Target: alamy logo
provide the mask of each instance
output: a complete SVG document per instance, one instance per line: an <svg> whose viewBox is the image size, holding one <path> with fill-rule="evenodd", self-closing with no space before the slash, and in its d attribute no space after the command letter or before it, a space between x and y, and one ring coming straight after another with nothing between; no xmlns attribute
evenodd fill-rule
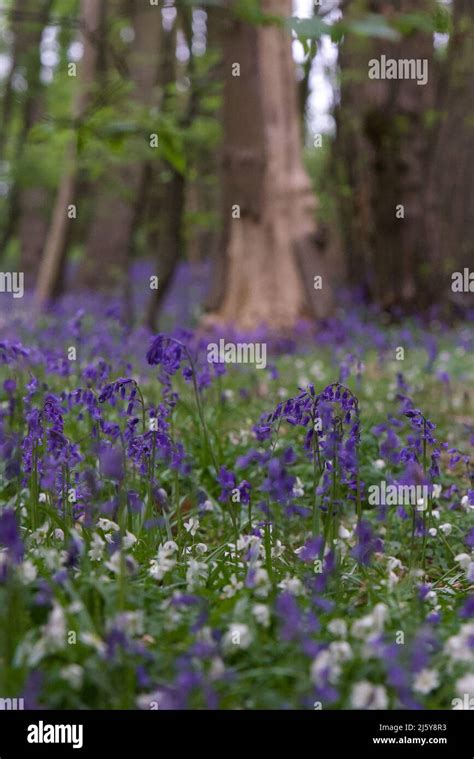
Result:
<svg viewBox="0 0 474 759"><path fill-rule="evenodd" d="M380 59L371 59L368 64L368 75L370 79L389 79L416 79L418 85L426 85L428 81L428 59L394 59L381 55Z"/></svg>
<svg viewBox="0 0 474 759"><path fill-rule="evenodd" d="M266 343L238 343L226 342L221 338L218 346L215 342L207 345L207 359L209 363L248 363L255 364L257 369L264 369L266 366Z"/></svg>
<svg viewBox="0 0 474 759"><path fill-rule="evenodd" d="M368 487L368 502L370 505L385 506L396 506L407 505L417 506L419 510L423 510L427 508L429 498L431 494L431 487L427 485L398 485L394 484L388 485L384 480L378 485L372 485Z"/></svg>
<svg viewBox="0 0 474 759"><path fill-rule="evenodd" d="M454 272L452 275L452 283L451 288L453 292L474 292L474 272L470 272L469 268L464 268L463 272Z"/></svg>
<svg viewBox="0 0 474 759"><path fill-rule="evenodd" d="M37 724L30 724L28 727L27 742L33 744L72 744L73 749L79 749L83 747L83 725L61 725L45 724L42 720Z"/></svg>
<svg viewBox="0 0 474 759"><path fill-rule="evenodd" d="M24 294L24 272L0 272L0 293L12 293L14 298L22 298Z"/></svg>
<svg viewBox="0 0 474 759"><path fill-rule="evenodd" d="M456 698L452 699L452 708L455 710L474 710L474 697L470 697L469 693L464 693L462 698Z"/></svg>
<svg viewBox="0 0 474 759"><path fill-rule="evenodd" d="M11 711L24 710L24 698L0 698L0 711L8 710Z"/></svg>

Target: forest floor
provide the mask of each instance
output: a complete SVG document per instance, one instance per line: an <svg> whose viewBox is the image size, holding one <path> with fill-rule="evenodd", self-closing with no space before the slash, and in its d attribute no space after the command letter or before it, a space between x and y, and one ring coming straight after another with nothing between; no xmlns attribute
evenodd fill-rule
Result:
<svg viewBox="0 0 474 759"><path fill-rule="evenodd" d="M374 314L359 309L328 321L316 332L304 329L292 340L253 335L266 344L268 367L208 363L207 340L188 331L152 338L145 330L124 328L114 307L93 314L75 311L70 305L35 323L10 320L0 343L0 617L0 695L25 697L27 707L74 708L347 709L464 708L474 696L474 549L473 419L474 331L466 324L448 329L433 321L429 328L414 320L399 326L379 326ZM243 336L227 334L236 345Z"/></svg>

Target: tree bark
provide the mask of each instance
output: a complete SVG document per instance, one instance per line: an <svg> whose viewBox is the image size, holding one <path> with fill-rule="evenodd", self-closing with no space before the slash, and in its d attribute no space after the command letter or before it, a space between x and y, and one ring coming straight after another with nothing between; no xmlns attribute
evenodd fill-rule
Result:
<svg viewBox="0 0 474 759"><path fill-rule="evenodd" d="M14 37L11 69L4 88L0 135L0 162L3 158L11 121L15 108L13 102L17 101L20 125L13 139L13 164L19 168L30 129L39 119L41 110L42 88L40 80L40 44L43 31L48 22L54 0L34 0L23 0L14 4L11 12ZM21 182L15 177L6 203L0 239L0 257L18 226L25 231L23 212L25 190L21 186ZM31 223L37 237L37 244L44 241L44 232L41 228L40 218L36 211L39 202L40 188L35 188L36 203L27 200ZM26 286L30 288L36 269L33 256L23 256L23 241L20 236L21 268L25 275ZM14 97L13 86L13 76L21 68L27 84L26 92ZM23 17L22 13L33 13L37 17L32 19ZM45 192L41 202L46 202Z"/></svg>
<svg viewBox="0 0 474 759"><path fill-rule="evenodd" d="M447 72L444 92L440 94L441 122L433 158L429 187L431 256L434 268L450 300L456 300L451 291L451 274L471 265L474 259L474 84L474 4L468 0L454 0L453 11L453 30L449 44L446 66Z"/></svg>
<svg viewBox="0 0 474 759"><path fill-rule="evenodd" d="M72 227L72 220L68 214L68 208L76 203L79 147L78 130L86 113L95 81L101 54L100 48L103 37L103 28L105 17L105 0L81 0L81 35L84 46L84 52L81 68L79 90L74 106L73 121L76 127L76 132L66 151L65 168L58 190L39 272L35 296L38 305L42 306L61 292L67 249Z"/></svg>
<svg viewBox="0 0 474 759"><path fill-rule="evenodd" d="M111 290L126 279L129 260L141 207L138 202L143 196L146 167L146 161L133 159L125 165L110 170L106 173L104 182L96 194L96 208L88 232L79 278L82 287ZM129 71L134 88L131 94L132 102L139 106L150 106L157 82L158 68L158 54L162 29L160 8L134 1L130 6L135 35L129 61ZM100 275L98 275L98 264L100 260Z"/></svg>
<svg viewBox="0 0 474 759"><path fill-rule="evenodd" d="M225 25L224 52L224 136L222 178L223 249L225 257L221 270L223 295L219 309L206 318L206 322L232 323L243 329L252 329L265 324L277 330L291 329L301 317L322 316L329 311L330 287L326 262L316 254L315 199L302 164L297 89L290 36L276 25L254 27L230 15ZM323 289L315 291L310 303L299 261L309 257L312 274L323 276ZM265 13L285 17L291 14L291 0L268 0L261 5ZM240 76L234 76L235 64L240 64ZM236 214L236 206L241 218L233 218Z"/></svg>
<svg viewBox="0 0 474 759"><path fill-rule="evenodd" d="M418 31L396 42L385 40L369 40L348 35L341 48L340 61L342 74L341 103L337 117L338 131L335 158L336 171L344 191L340 198L342 226L345 233L348 275L351 285L360 287L367 297L389 311L410 310L428 305L432 302L434 279L429 270L429 246L426 185L432 136L426 124L426 114L435 104L435 84L432 35ZM395 59L426 59L428 63L428 84L418 85L416 79L370 79L368 75L369 61L383 56ZM361 11L383 12L389 18L398 12L426 11L433 7L431 0L372 0L370 4L352 2L347 9L348 18L357 18Z"/></svg>

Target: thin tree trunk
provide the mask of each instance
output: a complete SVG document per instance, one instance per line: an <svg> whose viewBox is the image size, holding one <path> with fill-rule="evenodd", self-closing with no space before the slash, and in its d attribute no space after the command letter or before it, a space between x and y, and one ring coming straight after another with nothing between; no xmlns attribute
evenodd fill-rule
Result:
<svg viewBox="0 0 474 759"><path fill-rule="evenodd" d="M39 305L44 305L52 298L58 295L61 290L68 244L72 228L72 220L68 209L75 204L77 192L78 154L78 132L77 131L67 148L65 160L65 169L59 186L39 273L36 291L36 300ZM81 23L84 52L81 68L79 90L74 107L73 121L78 131L86 113L95 81L101 53L100 49L103 38L103 28L105 16L105 0L81 0Z"/></svg>
<svg viewBox="0 0 474 759"><path fill-rule="evenodd" d="M0 134L0 162L3 158L11 119L15 110L12 84L15 73L21 68L27 84L26 92L20 96L16 95L15 100L19 101L20 117L20 125L13 141L13 163L17 168L20 164L29 131L40 115L41 86L40 77L41 62L40 57L40 44L43 31L48 21L54 0L33 0L22 0L22 4L16 3L12 9L12 26L14 33L14 43L12 55L12 66L4 89ZM23 191L16 178L9 192L0 239L0 256L21 221ZM31 285L31 272L22 259L21 268L25 274L27 287ZM22 13L34 11L36 18L32 19L22 17ZM36 217L31 219L33 225L39 233ZM34 207L30 202L28 210L34 214Z"/></svg>
<svg viewBox="0 0 474 759"><path fill-rule="evenodd" d="M163 165L157 165L152 172L152 188L149 199L150 207L155 214L148 236L148 245L156 254L155 274L159 279L159 287L151 292L145 312L145 322L153 332L156 329L158 318L173 281L179 261L183 258L183 215L185 204L186 179L174 166L166 165L169 180L164 183L159 181L158 176L163 169ZM170 84L176 81L176 44L177 22L174 27L163 35L163 53L160 80L164 93L161 106L165 111L168 103L168 89ZM180 127L185 128L190 125L197 108L195 90L192 91ZM177 18L184 25L189 46L191 52L190 26L186 26L189 21L189 10L185 10ZM192 53L188 68L188 76L193 79L193 58Z"/></svg>

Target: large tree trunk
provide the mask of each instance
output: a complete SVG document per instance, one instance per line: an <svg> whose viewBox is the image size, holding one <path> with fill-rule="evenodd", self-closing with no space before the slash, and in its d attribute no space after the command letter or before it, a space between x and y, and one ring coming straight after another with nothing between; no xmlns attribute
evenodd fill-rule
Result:
<svg viewBox="0 0 474 759"><path fill-rule="evenodd" d="M453 31L449 44L445 85L439 106L441 110L442 119L432 163L432 169L429 186L431 250L434 267L446 293L454 299L451 290L451 274L470 266L474 260L474 33L474 5L472 0L454 0L453 13Z"/></svg>
<svg viewBox="0 0 474 759"><path fill-rule="evenodd" d="M78 133L76 133L68 146L65 159L65 169L59 186L39 273L36 291L36 299L39 305L44 305L61 291L68 244L73 222L67 210L75 204L77 189L78 157ZM96 75L101 56L101 47L104 38L105 0L81 0L81 34L84 46L84 52L81 68L79 90L74 107L73 120L75 125L79 130L91 99L91 92L96 81Z"/></svg>
<svg viewBox="0 0 474 759"><path fill-rule="evenodd" d="M132 156L126 165L108 171L96 194L96 207L86 240L84 256L79 275L80 285L91 288L112 289L126 278L129 259L133 246L136 224L143 206L144 183L146 179L146 161L134 160ZM159 52L162 26L160 8L134 0L130 8L135 35L129 59L129 72L134 88L131 94L132 103L142 107L151 105L157 81ZM97 274L98 260L101 264L100 278Z"/></svg>
<svg viewBox="0 0 474 759"><path fill-rule="evenodd" d="M426 184L432 136L426 124L427 112L434 107L435 86L432 34L416 32L398 41L372 40L348 35L341 47L340 61L342 74L341 105L337 115L338 131L335 160L340 183L346 190L341 198L341 218L344 231L348 273L351 284L360 287L369 298L388 310L409 309L430 304L435 280L429 270L429 244L426 199ZM380 59L381 55L395 59L428 59L428 84L418 85L416 79L369 79L368 72L371 59ZM406 13L431 9L433 0L372 0L369 4L352 2L347 11L348 18L356 18L369 10L383 13L390 17L397 12Z"/></svg>
<svg viewBox="0 0 474 759"><path fill-rule="evenodd" d="M223 265L218 273L223 286L219 308L205 321L231 323L248 330L264 323L276 329L290 329L301 317L327 314L330 298L330 288L325 261L316 255L315 203L309 181L302 164L297 88L290 36L278 26L252 26L229 15L224 25L224 136L222 173ZM267 0L262 3L262 11L275 15L290 16L291 0ZM313 290L313 276L323 276L323 290ZM240 76L235 76L235 64L240 64Z"/></svg>

